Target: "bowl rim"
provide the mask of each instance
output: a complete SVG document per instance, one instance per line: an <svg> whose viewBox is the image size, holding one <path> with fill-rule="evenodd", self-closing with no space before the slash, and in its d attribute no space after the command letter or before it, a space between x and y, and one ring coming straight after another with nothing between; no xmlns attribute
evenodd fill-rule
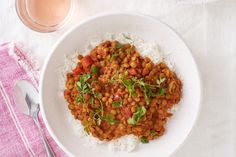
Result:
<svg viewBox="0 0 236 157"><path fill-rule="evenodd" d="M199 119L200 112L202 108L203 94L202 77L198 66L197 66L195 58L194 58L191 50L188 45L179 33L176 31L170 26L164 22L157 18L147 15L141 13L133 12L125 11L127 12L106 12L97 14L85 19L78 23L61 36L53 46L50 51L48 56L46 58L43 65L39 83L40 104L41 113L43 121L50 135L57 144L67 155L72 156L76 156L72 153L64 146L53 132L51 127L48 122L46 118L45 109L43 103L43 96L42 92L44 79L45 77L45 73L49 62L56 49L61 42L71 33L77 29L79 27L84 24L93 20L101 17L122 15L125 16L138 16L142 18L145 18L153 22L161 23L167 27L179 37L185 45L189 52L194 64L195 64L197 74L199 82L199 97L198 110L196 114L196 116L193 122L192 126L190 130L183 140L181 144L180 144L170 153L166 156L170 156L177 152L180 148L184 145L196 126L196 123Z"/></svg>

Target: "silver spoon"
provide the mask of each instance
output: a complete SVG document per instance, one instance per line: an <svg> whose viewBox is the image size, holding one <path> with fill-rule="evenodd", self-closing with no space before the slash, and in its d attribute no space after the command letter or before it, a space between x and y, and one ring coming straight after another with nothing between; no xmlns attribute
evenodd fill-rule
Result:
<svg viewBox="0 0 236 157"><path fill-rule="evenodd" d="M14 96L16 104L17 109L19 110L25 114L32 117L37 127L42 138L43 143L46 150L47 154L48 157L55 157L55 155L52 150L45 136L39 123L38 115L39 109L40 111L39 104L39 96L34 86L27 81L23 80L19 81L18 81L14 88Z"/></svg>

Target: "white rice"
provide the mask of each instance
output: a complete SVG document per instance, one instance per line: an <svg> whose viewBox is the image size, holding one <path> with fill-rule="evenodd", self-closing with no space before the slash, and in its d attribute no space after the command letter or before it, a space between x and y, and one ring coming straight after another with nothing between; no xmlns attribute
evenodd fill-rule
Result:
<svg viewBox="0 0 236 157"><path fill-rule="evenodd" d="M162 61L165 57L165 63L166 61L166 57L159 49L159 47L157 43L150 43L146 42L138 37L130 35L129 33L124 33L118 34L110 33L108 34L107 34L103 37L97 37L90 41L86 46L82 52L88 53L99 44L104 41L107 40L116 40L122 43L130 43L134 45L142 56L146 56L152 59L153 62L156 63ZM108 146L109 150L114 151L124 151L129 152L134 150L138 145L140 143L138 138L136 136L132 135L127 135L118 139L110 141L110 142L101 141L94 137L89 135L85 132L83 127L80 121L74 119L69 111L70 110L67 110L68 114L68 121L71 125L76 135L80 138L84 138L86 142L85 146L92 146L100 144L103 144ZM60 88L61 90L59 94L61 96L64 90L66 79L66 73L74 69L77 63L77 57L79 53L77 51L68 56L65 56L65 63L62 68L58 69L61 75L60 82ZM172 69L173 69L173 65L167 62L168 66Z"/></svg>

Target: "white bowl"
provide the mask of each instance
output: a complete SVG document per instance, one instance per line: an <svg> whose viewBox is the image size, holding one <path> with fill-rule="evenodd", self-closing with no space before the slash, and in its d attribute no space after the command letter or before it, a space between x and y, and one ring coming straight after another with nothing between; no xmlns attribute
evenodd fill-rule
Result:
<svg viewBox="0 0 236 157"><path fill-rule="evenodd" d="M155 156L166 157L172 153L182 144L189 134L195 123L200 108L201 90L201 84L198 69L189 49L184 42L171 28L159 21L150 17L132 13L114 13L112 14L108 14L96 16L82 22L63 36L55 45L45 63L40 84L41 108L42 116L47 128L54 139L61 148L70 156L86 157L95 156L108 157L113 156L132 157ZM84 146L83 142L76 135L72 130L72 126L68 123L67 116L67 104L63 97L58 96L59 88L59 77L58 68L64 64L64 55L72 53L78 48L82 47L95 36L98 36L109 32L117 33L128 32L133 35L140 37L148 42L156 41L164 52L171 52L171 59L175 65L175 69L183 81L183 95L181 103L178 105L178 109L172 118L168 121L166 133L161 137L147 144L141 144L137 150L133 152L117 152L115 153L108 151L108 148L103 146L89 147Z"/></svg>

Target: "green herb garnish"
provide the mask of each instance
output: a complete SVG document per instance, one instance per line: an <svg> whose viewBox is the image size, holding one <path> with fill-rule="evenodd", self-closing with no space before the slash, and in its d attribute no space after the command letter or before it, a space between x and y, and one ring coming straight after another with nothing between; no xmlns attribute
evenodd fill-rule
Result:
<svg viewBox="0 0 236 157"><path fill-rule="evenodd" d="M127 49L126 52L129 56L131 53L131 49Z"/></svg>
<svg viewBox="0 0 236 157"><path fill-rule="evenodd" d="M102 97L102 94L98 92L96 92L93 94L95 98Z"/></svg>
<svg viewBox="0 0 236 157"><path fill-rule="evenodd" d="M161 78L156 81L157 83L157 87L159 88L158 93L157 95L160 96L164 95L165 91L165 89L161 87L161 84L167 79L165 78Z"/></svg>
<svg viewBox="0 0 236 157"><path fill-rule="evenodd" d="M141 136L140 141L145 144L148 143L149 143L149 141L146 137L142 137Z"/></svg>
<svg viewBox="0 0 236 157"><path fill-rule="evenodd" d="M86 82L91 76L91 74L84 74L80 76L80 80L77 82L77 84L79 88L79 89L83 89L84 85L85 87Z"/></svg>
<svg viewBox="0 0 236 157"><path fill-rule="evenodd" d="M120 43L117 43L116 45L116 49L119 49L124 47L124 45Z"/></svg>
<svg viewBox="0 0 236 157"><path fill-rule="evenodd" d="M119 55L117 53L113 53L111 56L110 60L116 59Z"/></svg>
<svg viewBox="0 0 236 157"><path fill-rule="evenodd" d="M128 36L124 34L123 33L123 37L128 40L129 40L132 45L134 42L131 38L131 37Z"/></svg>
<svg viewBox="0 0 236 157"><path fill-rule="evenodd" d="M146 109L143 105L142 107L138 107L137 111L134 113L134 115L136 119L137 122L141 120L140 119L144 116L146 112Z"/></svg>
<svg viewBox="0 0 236 157"><path fill-rule="evenodd" d="M129 93L130 96L134 96L135 92L135 82L132 80L127 80L123 79L122 81L123 81L124 86L128 89Z"/></svg>
<svg viewBox="0 0 236 157"><path fill-rule="evenodd" d="M136 124L136 120L132 117L130 118L129 118L127 122L129 123L127 124L135 125Z"/></svg>
<svg viewBox="0 0 236 157"><path fill-rule="evenodd" d="M159 88L158 92L158 96L163 96L165 93L165 89L163 88Z"/></svg>
<svg viewBox="0 0 236 157"><path fill-rule="evenodd" d="M77 99L78 104L79 103L83 103L84 101L84 94L85 94L89 93L90 87L90 85L87 81L90 79L91 75L92 74L85 74L80 76L80 80L76 83L78 88L80 92L80 94Z"/></svg>
<svg viewBox="0 0 236 157"><path fill-rule="evenodd" d="M96 121L98 125L101 125L102 119L103 118L99 116L97 119L97 121Z"/></svg>
<svg viewBox="0 0 236 157"><path fill-rule="evenodd" d="M137 83L141 89L143 89L145 100L147 105L149 105L150 101L150 99L149 99L151 95L153 98L154 94L153 91L153 87L151 85L147 84L142 80L144 79L139 79L137 82Z"/></svg>
<svg viewBox="0 0 236 157"><path fill-rule="evenodd" d="M82 94L80 94L77 99L77 103L83 103L84 102L84 98Z"/></svg>
<svg viewBox="0 0 236 157"><path fill-rule="evenodd" d="M117 108L122 106L123 104L123 100L121 98L120 102L115 102L117 101L113 102L112 101L112 105Z"/></svg>
<svg viewBox="0 0 236 157"><path fill-rule="evenodd" d="M117 80L119 76L119 72L117 70L116 74L111 77L110 82L110 83L114 84Z"/></svg>
<svg viewBox="0 0 236 157"><path fill-rule="evenodd" d="M156 136L157 134L157 132L153 130L151 130L150 133L151 136Z"/></svg>
<svg viewBox="0 0 236 157"><path fill-rule="evenodd" d="M123 33L123 37L128 40L132 40L130 37L124 34Z"/></svg>
<svg viewBox="0 0 236 157"><path fill-rule="evenodd" d="M94 98L92 98L94 97L90 98L89 102L92 106L94 103Z"/></svg>
<svg viewBox="0 0 236 157"><path fill-rule="evenodd" d="M87 121L83 123L84 129L84 130L88 135L90 131L89 128L89 122Z"/></svg>
<svg viewBox="0 0 236 157"><path fill-rule="evenodd" d="M93 74L98 74L99 73L99 69L94 65L92 67L91 65L91 70Z"/></svg>
<svg viewBox="0 0 236 157"><path fill-rule="evenodd" d="M105 120L110 124L112 125L120 123L119 122L119 121L111 118L111 116L107 115L109 116L106 116Z"/></svg>
<svg viewBox="0 0 236 157"><path fill-rule="evenodd" d="M128 124L134 125L141 120L141 118L145 115L146 111L146 108L143 106L139 107L138 107L137 111L134 113L132 117L128 119Z"/></svg>
<svg viewBox="0 0 236 157"><path fill-rule="evenodd" d="M157 83L157 87L161 87L161 84L167 79L165 78L161 78L156 81Z"/></svg>
<svg viewBox="0 0 236 157"><path fill-rule="evenodd" d="M102 116L102 112L103 112L101 108L98 108L100 109L96 109L94 112L93 109L90 113L90 115L94 122L98 125L100 125L102 121L103 117Z"/></svg>

